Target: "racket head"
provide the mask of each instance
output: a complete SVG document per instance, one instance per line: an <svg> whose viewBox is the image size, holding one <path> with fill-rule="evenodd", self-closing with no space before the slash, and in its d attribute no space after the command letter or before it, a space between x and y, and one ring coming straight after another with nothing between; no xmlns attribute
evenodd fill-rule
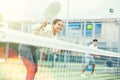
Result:
<svg viewBox="0 0 120 80"><path fill-rule="evenodd" d="M47 7L45 11L45 15L47 21L48 20L55 18L59 13L61 9L61 4L57 1L53 1L55 2L51 2Z"/></svg>

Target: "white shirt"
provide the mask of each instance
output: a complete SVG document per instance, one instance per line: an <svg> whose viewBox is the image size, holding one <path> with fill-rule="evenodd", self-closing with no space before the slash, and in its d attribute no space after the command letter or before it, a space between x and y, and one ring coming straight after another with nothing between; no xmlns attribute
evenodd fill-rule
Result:
<svg viewBox="0 0 120 80"><path fill-rule="evenodd" d="M97 49L97 46L94 46L94 44L92 44L88 47ZM85 56L94 57L90 54L86 54Z"/></svg>
<svg viewBox="0 0 120 80"><path fill-rule="evenodd" d="M51 38L55 38L56 40L56 35L53 35L53 27L51 25L47 25L47 26L42 28L39 32L39 36L47 37ZM35 24L37 25L33 25L32 28L32 33L36 32L35 31L36 29L37 31L38 27L39 29L41 24Z"/></svg>
<svg viewBox="0 0 120 80"><path fill-rule="evenodd" d="M97 49L97 46L94 46L94 44L91 44L89 47Z"/></svg>

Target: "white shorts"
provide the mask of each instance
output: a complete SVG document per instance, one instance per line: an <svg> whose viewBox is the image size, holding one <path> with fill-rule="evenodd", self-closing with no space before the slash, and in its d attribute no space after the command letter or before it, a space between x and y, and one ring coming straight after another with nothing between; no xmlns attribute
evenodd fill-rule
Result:
<svg viewBox="0 0 120 80"><path fill-rule="evenodd" d="M85 64L95 64L94 57L91 55L85 55Z"/></svg>

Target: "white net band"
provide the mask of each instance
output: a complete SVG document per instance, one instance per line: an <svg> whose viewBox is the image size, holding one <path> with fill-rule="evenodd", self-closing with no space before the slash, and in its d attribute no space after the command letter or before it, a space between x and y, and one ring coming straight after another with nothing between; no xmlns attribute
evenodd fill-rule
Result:
<svg viewBox="0 0 120 80"><path fill-rule="evenodd" d="M95 49L81 45L73 44L74 43L69 43L67 42L54 39L43 37L38 36L28 33L21 32L12 30L8 29L10 30L6 30L3 34L3 31L1 36L0 34L0 41L2 42L6 42L17 43L31 45L43 47L54 48L54 49L65 50L73 51L83 53L85 53L92 54L90 53L94 54L113 57L119 57L120 59L120 53L117 53L103 50L97 49Z"/></svg>

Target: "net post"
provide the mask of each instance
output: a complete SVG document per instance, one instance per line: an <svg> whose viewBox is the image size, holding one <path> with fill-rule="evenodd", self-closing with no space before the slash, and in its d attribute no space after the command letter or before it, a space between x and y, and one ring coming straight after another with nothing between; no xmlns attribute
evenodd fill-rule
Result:
<svg viewBox="0 0 120 80"><path fill-rule="evenodd" d="M120 17L118 20L119 25L118 28L119 26L119 30L118 33L119 31L118 36L118 53L120 53Z"/></svg>

